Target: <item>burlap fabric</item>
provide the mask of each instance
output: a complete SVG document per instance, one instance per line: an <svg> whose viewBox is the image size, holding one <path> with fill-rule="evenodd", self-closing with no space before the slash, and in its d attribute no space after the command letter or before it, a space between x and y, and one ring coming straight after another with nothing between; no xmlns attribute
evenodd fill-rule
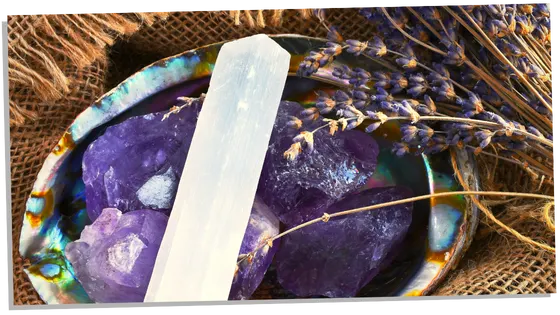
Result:
<svg viewBox="0 0 560 315"><path fill-rule="evenodd" d="M282 24L262 27L247 27L247 16L241 14L240 21L242 25L238 27L227 12L196 12L172 13L164 20L155 21L151 26L141 27L130 36L117 41L101 56L90 65L79 70L71 60L62 58L59 63L64 74L68 79L68 89L58 101L46 101L38 95L33 87L10 82L10 107L16 106L30 113L19 123L11 119L10 142L13 256L14 304L43 304L23 271L25 263L18 254L19 238L26 199L43 161L74 117L102 94L139 69L156 60L189 49L219 41L238 38L258 33L278 34L291 33L323 37L327 34L314 20L301 18L301 12L288 10L283 13ZM505 233L500 234L483 228L462 262L434 294L439 295L450 295L526 293L556 293L555 255L530 248ZM340 27L341 33L347 37L363 39L371 27L353 10L328 10L327 18ZM526 235L554 246L554 234L546 231L538 220L529 220L516 225L516 229ZM13 27L17 24L9 22L9 32L29 33L25 28ZM272 13L264 12L265 22Z"/></svg>

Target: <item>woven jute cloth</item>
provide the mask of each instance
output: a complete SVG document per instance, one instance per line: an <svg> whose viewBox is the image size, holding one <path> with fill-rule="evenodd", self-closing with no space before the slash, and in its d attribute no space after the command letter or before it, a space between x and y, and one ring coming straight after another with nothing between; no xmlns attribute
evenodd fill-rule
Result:
<svg viewBox="0 0 560 315"><path fill-rule="evenodd" d="M37 87L24 80L10 80L10 143L14 300L15 305L43 304L23 270L28 262L23 260L18 253L19 239L26 200L44 160L73 119L96 99L133 73L150 63L173 54L215 42L239 38L258 33L277 34L297 34L324 37L327 33L315 20L303 18L301 10L285 10L282 14L281 23L268 23L263 27L255 13L242 13L239 17L240 26L228 12L186 12L144 16L142 21L129 20L138 24L129 33L110 30L105 34L115 42L105 46L101 53L79 66L71 58L51 52L53 59L66 79L64 91L49 98L37 92ZM556 293L555 255L531 248L505 233L497 233L482 222L483 228L461 263L433 294L440 295L519 294L528 293ZM366 39L371 27L352 9L327 10L327 19L339 26L342 34L348 38ZM43 35L30 29L39 27L31 22L37 19L28 17L10 17L8 25L10 41L22 37L29 42L42 42L36 38ZM526 235L554 246L554 234L546 230L538 220L529 220L517 225L516 229ZM30 68L40 69L46 58L36 58L25 61ZM264 12L264 22L279 12ZM246 23L261 24L250 28ZM247 14L252 14L255 18L251 21ZM48 80L49 74L40 74Z"/></svg>

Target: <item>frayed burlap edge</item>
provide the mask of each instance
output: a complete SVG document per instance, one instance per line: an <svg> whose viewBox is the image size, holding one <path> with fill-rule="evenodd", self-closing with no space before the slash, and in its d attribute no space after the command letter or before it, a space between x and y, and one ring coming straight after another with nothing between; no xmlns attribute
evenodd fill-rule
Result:
<svg viewBox="0 0 560 315"><path fill-rule="evenodd" d="M169 13L137 13L133 14L82 14L52 15L8 16L8 70L10 89L17 85L28 88L44 102L57 101L70 92L70 80L62 68L70 64L80 70L90 65L95 61L105 58L105 47L112 46L117 38L133 34L143 25L152 25L157 19L165 19ZM19 125L24 123L26 119L37 119L36 113L19 105L17 100L10 98L10 125Z"/></svg>

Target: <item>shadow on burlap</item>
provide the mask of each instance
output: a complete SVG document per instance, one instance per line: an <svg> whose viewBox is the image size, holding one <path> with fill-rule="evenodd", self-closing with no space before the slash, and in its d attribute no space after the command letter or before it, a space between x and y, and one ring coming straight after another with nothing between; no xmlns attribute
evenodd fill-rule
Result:
<svg viewBox="0 0 560 315"><path fill-rule="evenodd" d="M226 12L195 12L173 13L166 19L141 28L126 39L117 41L109 50L106 57L79 71L73 66L64 67L64 72L70 79L71 90L61 99L55 102L43 102L28 88L10 85L10 101L25 109L36 113L38 118L10 128L10 145L12 215L14 304L43 304L23 271L26 262L21 259L17 250L26 199L43 161L76 115L88 106L97 98L136 71L156 60L194 48L215 42L239 38L258 33L281 34L289 33L323 37L327 34L315 20L302 20L296 11L286 10L281 26L267 26L263 28L250 28L236 25ZM462 262L448 277L434 295L518 294L529 293L556 293L555 255L549 253L533 250L506 234L484 233L473 244ZM343 36L366 40L362 34L369 34L370 26L353 10L328 11L327 18L338 25ZM554 245L554 234L546 231L540 222L534 220L515 226L523 234Z"/></svg>

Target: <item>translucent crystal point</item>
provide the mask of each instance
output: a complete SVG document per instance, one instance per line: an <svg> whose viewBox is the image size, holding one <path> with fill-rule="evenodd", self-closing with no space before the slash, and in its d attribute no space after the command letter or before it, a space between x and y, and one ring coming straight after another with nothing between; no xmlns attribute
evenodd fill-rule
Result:
<svg viewBox="0 0 560 315"><path fill-rule="evenodd" d="M251 210L270 137L288 72L290 54L265 35L257 35L228 43L221 48L211 79L209 89L202 107L182 175L168 225L159 251L146 296L145 302L202 301L227 301L236 267L237 259Z"/></svg>

